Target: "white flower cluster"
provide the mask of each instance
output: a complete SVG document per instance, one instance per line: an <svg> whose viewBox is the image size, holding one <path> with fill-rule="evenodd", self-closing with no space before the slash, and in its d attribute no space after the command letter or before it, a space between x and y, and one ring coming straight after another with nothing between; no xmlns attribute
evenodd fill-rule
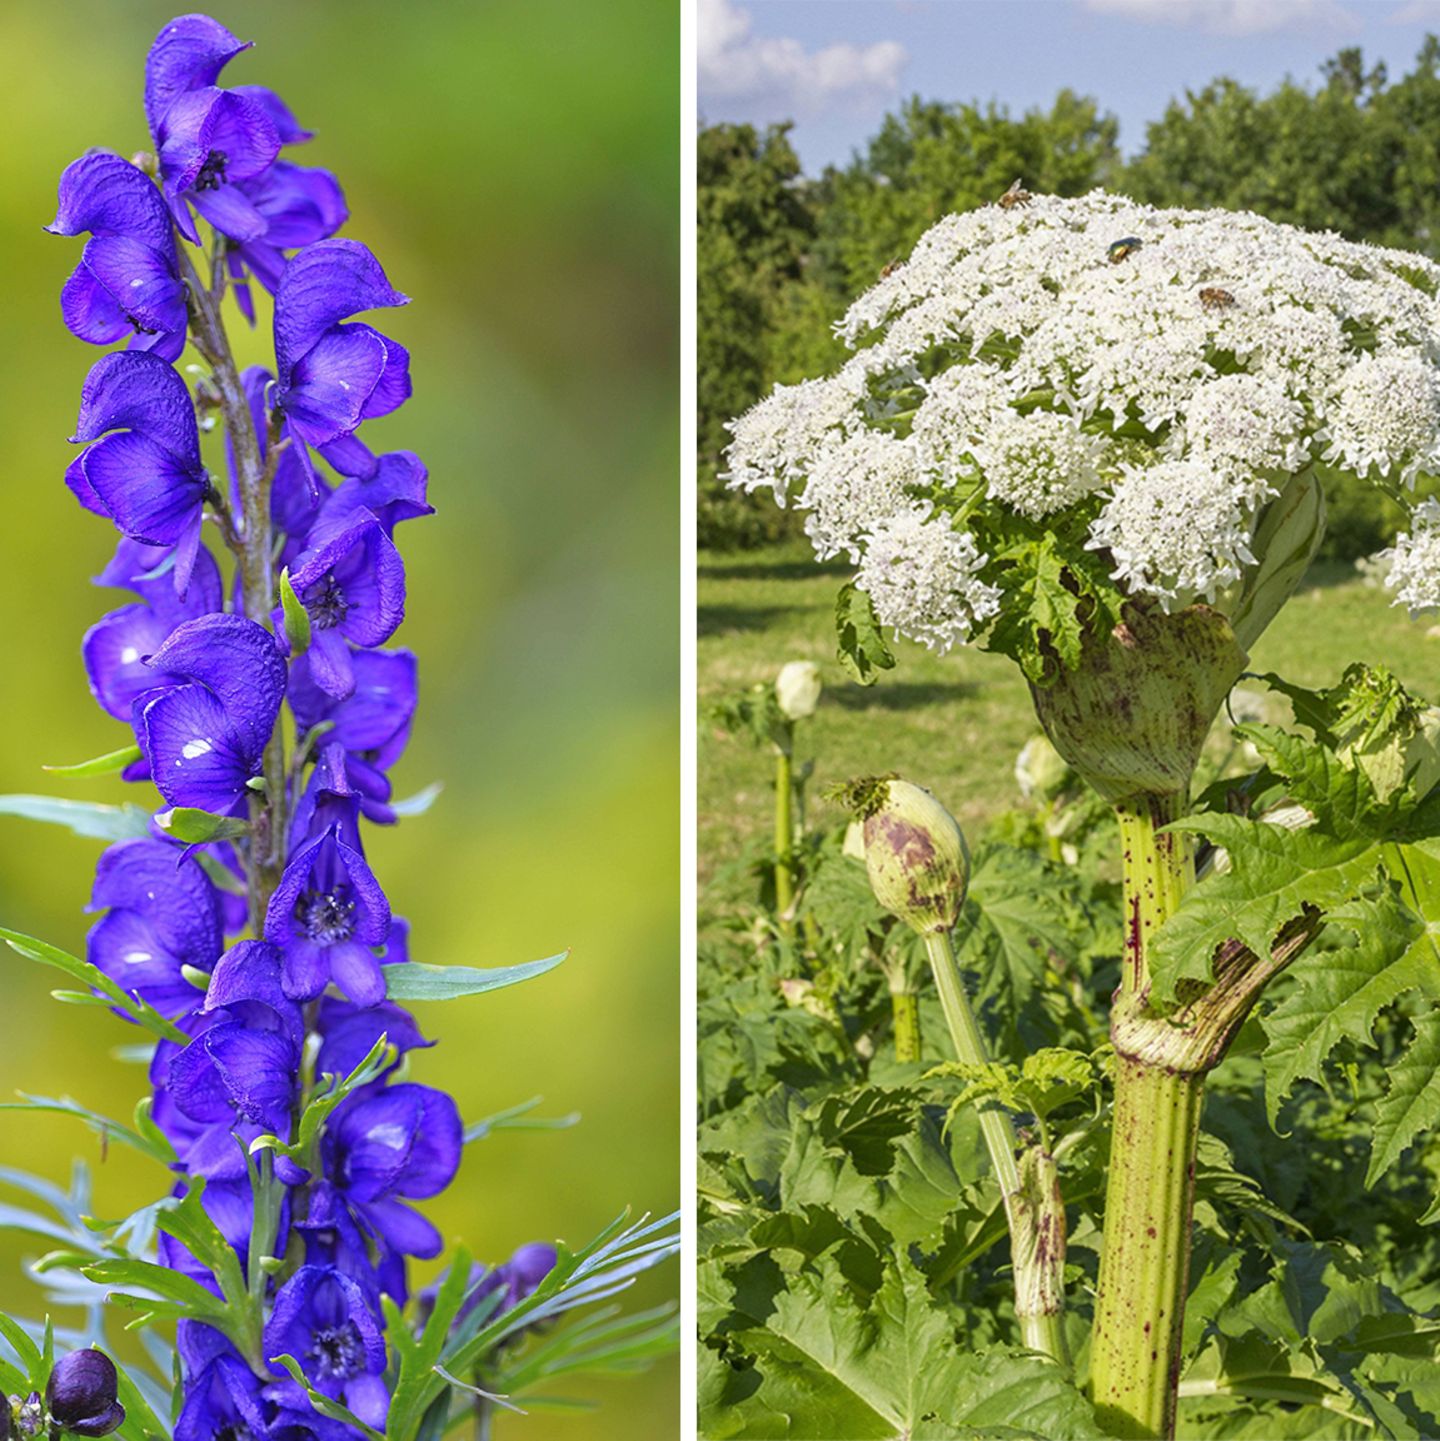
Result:
<svg viewBox="0 0 1440 1441"><path fill-rule="evenodd" d="M1440 467L1440 266L1423 257L1296 230L1250 214L1155 209L1098 191L1074 201L1048 197L946 217L923 236L910 257L854 303L836 330L857 352L834 377L780 388L731 425L730 483L746 490L765 486L807 511L807 531L820 556L849 555L883 623L941 650L974 634L1002 603L1000 591L980 578L988 561L965 524L983 506L991 533L1007 512L1059 528L1077 505L1085 543L1113 558L1115 580L1172 608L1215 596L1257 561L1251 549L1260 513L1289 477L1313 464L1348 472L1397 493ZM1391 583L1405 605L1440 592L1440 521L1422 504L1412 531L1389 552Z"/></svg>
<svg viewBox="0 0 1440 1441"><path fill-rule="evenodd" d="M1395 591L1397 603L1406 605L1413 614L1440 608L1440 501L1427 499L1415 507L1412 517L1413 529L1407 534L1398 537L1394 546L1376 558L1385 568L1386 584Z"/></svg>

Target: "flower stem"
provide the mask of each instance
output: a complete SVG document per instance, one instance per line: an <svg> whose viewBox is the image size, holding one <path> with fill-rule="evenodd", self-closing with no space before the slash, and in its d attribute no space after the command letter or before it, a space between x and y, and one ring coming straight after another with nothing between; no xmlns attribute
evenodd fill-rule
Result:
<svg viewBox="0 0 1440 1441"><path fill-rule="evenodd" d="M269 457L264 455L217 302L224 287L205 287L184 244L177 241L176 250L187 289L191 339L209 366L234 457L240 495L240 526L237 534L232 518L227 521L228 537L239 541L235 550L244 614L251 620L268 628L275 601L270 503L278 436L271 434ZM283 734L278 721L263 754L264 791L249 798L251 833L246 853L250 929L257 938L262 934L266 907L283 871L285 844L286 770Z"/></svg>
<svg viewBox="0 0 1440 1441"><path fill-rule="evenodd" d="M891 996L895 1059L899 1063L915 1062L921 1059L921 1040L919 1026L918 997L911 991L891 989Z"/></svg>
<svg viewBox="0 0 1440 1441"><path fill-rule="evenodd" d="M1193 864L1187 836L1157 832L1183 810L1184 796L1138 796L1116 806L1123 849L1124 953L1120 983L1112 1010L1111 1032L1117 1046L1113 1135L1104 1217L1104 1232L1091 1353L1091 1390L1101 1422L1116 1436L1153 1438L1173 1435L1184 1308L1187 1294L1195 1154L1206 1070L1137 1056L1128 1048L1129 1028L1145 1012L1150 990L1149 943L1193 881Z"/></svg>
<svg viewBox="0 0 1440 1441"><path fill-rule="evenodd" d="M1055 1178L1053 1158L1032 1151L1024 1180L1016 1159L1016 1138L1009 1115L994 1103L985 1103L979 1109L981 1131L999 1187L1010 1234L1017 1317L1026 1345L1068 1365L1063 1326L1064 1215ZM987 1050L962 981L948 932L926 933L924 941L958 1060L978 1067L989 1063Z"/></svg>
<svg viewBox="0 0 1440 1441"><path fill-rule="evenodd" d="M1111 1435L1128 1438L1173 1437L1184 1310L1187 1295L1195 1154L1203 1097L1205 1073L1177 1072L1121 1057L1117 1061L1114 1129L1104 1221L1104 1235L1091 1355L1091 1385L1098 1419Z"/></svg>
<svg viewBox="0 0 1440 1441"><path fill-rule="evenodd" d="M776 855L775 868L776 909L781 933L788 936L794 931L794 830L792 809L794 789L791 751L789 745L776 745L775 808L774 846Z"/></svg>

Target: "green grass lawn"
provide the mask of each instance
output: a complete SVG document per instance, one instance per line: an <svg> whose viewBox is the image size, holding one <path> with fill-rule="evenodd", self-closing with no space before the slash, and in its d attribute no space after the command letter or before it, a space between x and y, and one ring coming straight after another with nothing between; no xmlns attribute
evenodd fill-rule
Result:
<svg viewBox="0 0 1440 1441"><path fill-rule="evenodd" d="M1017 751L1038 728L1020 672L1008 659L963 648L942 659L903 641L896 648L898 665L870 689L851 683L835 659L833 605L846 568L817 565L806 546L792 546L742 553L701 553L698 579L699 779L699 843L702 886L771 824L771 759L744 739L725 736L703 718L707 703L773 676L788 659L811 659L821 666L826 688L817 717L803 727L796 760L816 759L811 795L852 776L894 770L933 789L966 826L974 829L1019 799L1012 770ZM1440 625L1410 621L1381 590L1364 585L1347 565L1319 566L1262 639L1251 661L1254 670L1279 672L1296 683L1316 685L1334 681L1350 661L1384 662L1417 694L1440 700Z"/></svg>

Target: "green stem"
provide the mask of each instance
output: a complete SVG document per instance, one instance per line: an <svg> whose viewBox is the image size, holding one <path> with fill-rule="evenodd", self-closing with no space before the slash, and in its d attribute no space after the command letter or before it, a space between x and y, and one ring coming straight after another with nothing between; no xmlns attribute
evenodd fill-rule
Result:
<svg viewBox="0 0 1440 1441"><path fill-rule="evenodd" d="M778 922L782 935L792 935L794 928L794 833L792 811L794 790L791 752L789 746L776 744L775 813L774 843L776 856L775 869L775 888Z"/></svg>
<svg viewBox="0 0 1440 1441"><path fill-rule="evenodd" d="M1104 1234L1091 1354L1091 1386L1098 1420L1111 1435L1127 1438L1173 1437L1189 1264L1195 1150L1203 1101L1205 1072L1174 1072L1120 1056L1117 1061L1114 1128L1104 1220Z"/></svg>
<svg viewBox="0 0 1440 1441"><path fill-rule="evenodd" d="M1173 1435L1183 1319L1188 1280L1194 1165L1206 1067L1164 1064L1159 1056L1138 1057L1130 1043L1136 1027L1150 1029L1145 1013L1150 989L1148 950L1153 935L1177 907L1194 874L1188 837L1157 832L1183 810L1184 796L1141 796L1117 804L1123 854L1124 953L1120 987L1113 1001L1111 1032L1117 1051L1113 1139L1107 1182L1103 1241L1091 1355L1091 1390L1101 1422L1116 1436L1153 1438Z"/></svg>
<svg viewBox="0 0 1440 1441"><path fill-rule="evenodd" d="M1010 1116L996 1104L983 1104L979 1110L980 1129L999 1188L1010 1234L1017 1320L1027 1345L1068 1365L1061 1315L1063 1309L1064 1217L1052 1158L1038 1151L1027 1152L1027 1174L1023 1181L1016 1157L1016 1138ZM988 1063L987 1049L961 978L948 932L933 932L923 937L958 1060L979 1067Z"/></svg>
<svg viewBox="0 0 1440 1441"><path fill-rule="evenodd" d="M919 1024L918 998L914 993L903 990L891 990L895 1058L898 1063L918 1062L922 1056Z"/></svg>

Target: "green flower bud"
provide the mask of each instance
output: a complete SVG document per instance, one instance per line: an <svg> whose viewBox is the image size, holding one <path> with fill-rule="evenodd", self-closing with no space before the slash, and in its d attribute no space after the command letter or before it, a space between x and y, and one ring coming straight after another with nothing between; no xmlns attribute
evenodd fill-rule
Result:
<svg viewBox="0 0 1440 1441"><path fill-rule="evenodd" d="M954 927L965 899L970 875L970 858L963 834L952 816L928 790L896 778L881 777L854 782L845 788L845 797L862 818L866 870L878 903L920 935L948 932Z"/></svg>
<svg viewBox="0 0 1440 1441"><path fill-rule="evenodd" d="M1088 634L1079 667L1060 670L1046 686L1030 686L1037 715L1059 753L1099 795L1113 803L1144 795L1184 795L1213 719L1248 659L1227 619L1218 610L1200 603L1167 615L1155 601L1135 600L1126 605L1122 622L1108 634Z"/></svg>
<svg viewBox="0 0 1440 1441"><path fill-rule="evenodd" d="M817 665L808 661L792 661L782 667L775 682L776 699L782 714L791 721L806 719L815 713L822 690L821 674Z"/></svg>
<svg viewBox="0 0 1440 1441"><path fill-rule="evenodd" d="M1064 788L1071 773L1069 766L1047 737L1042 734L1031 738L1019 752L1015 765L1015 776L1023 796L1028 800L1048 801L1058 795Z"/></svg>

